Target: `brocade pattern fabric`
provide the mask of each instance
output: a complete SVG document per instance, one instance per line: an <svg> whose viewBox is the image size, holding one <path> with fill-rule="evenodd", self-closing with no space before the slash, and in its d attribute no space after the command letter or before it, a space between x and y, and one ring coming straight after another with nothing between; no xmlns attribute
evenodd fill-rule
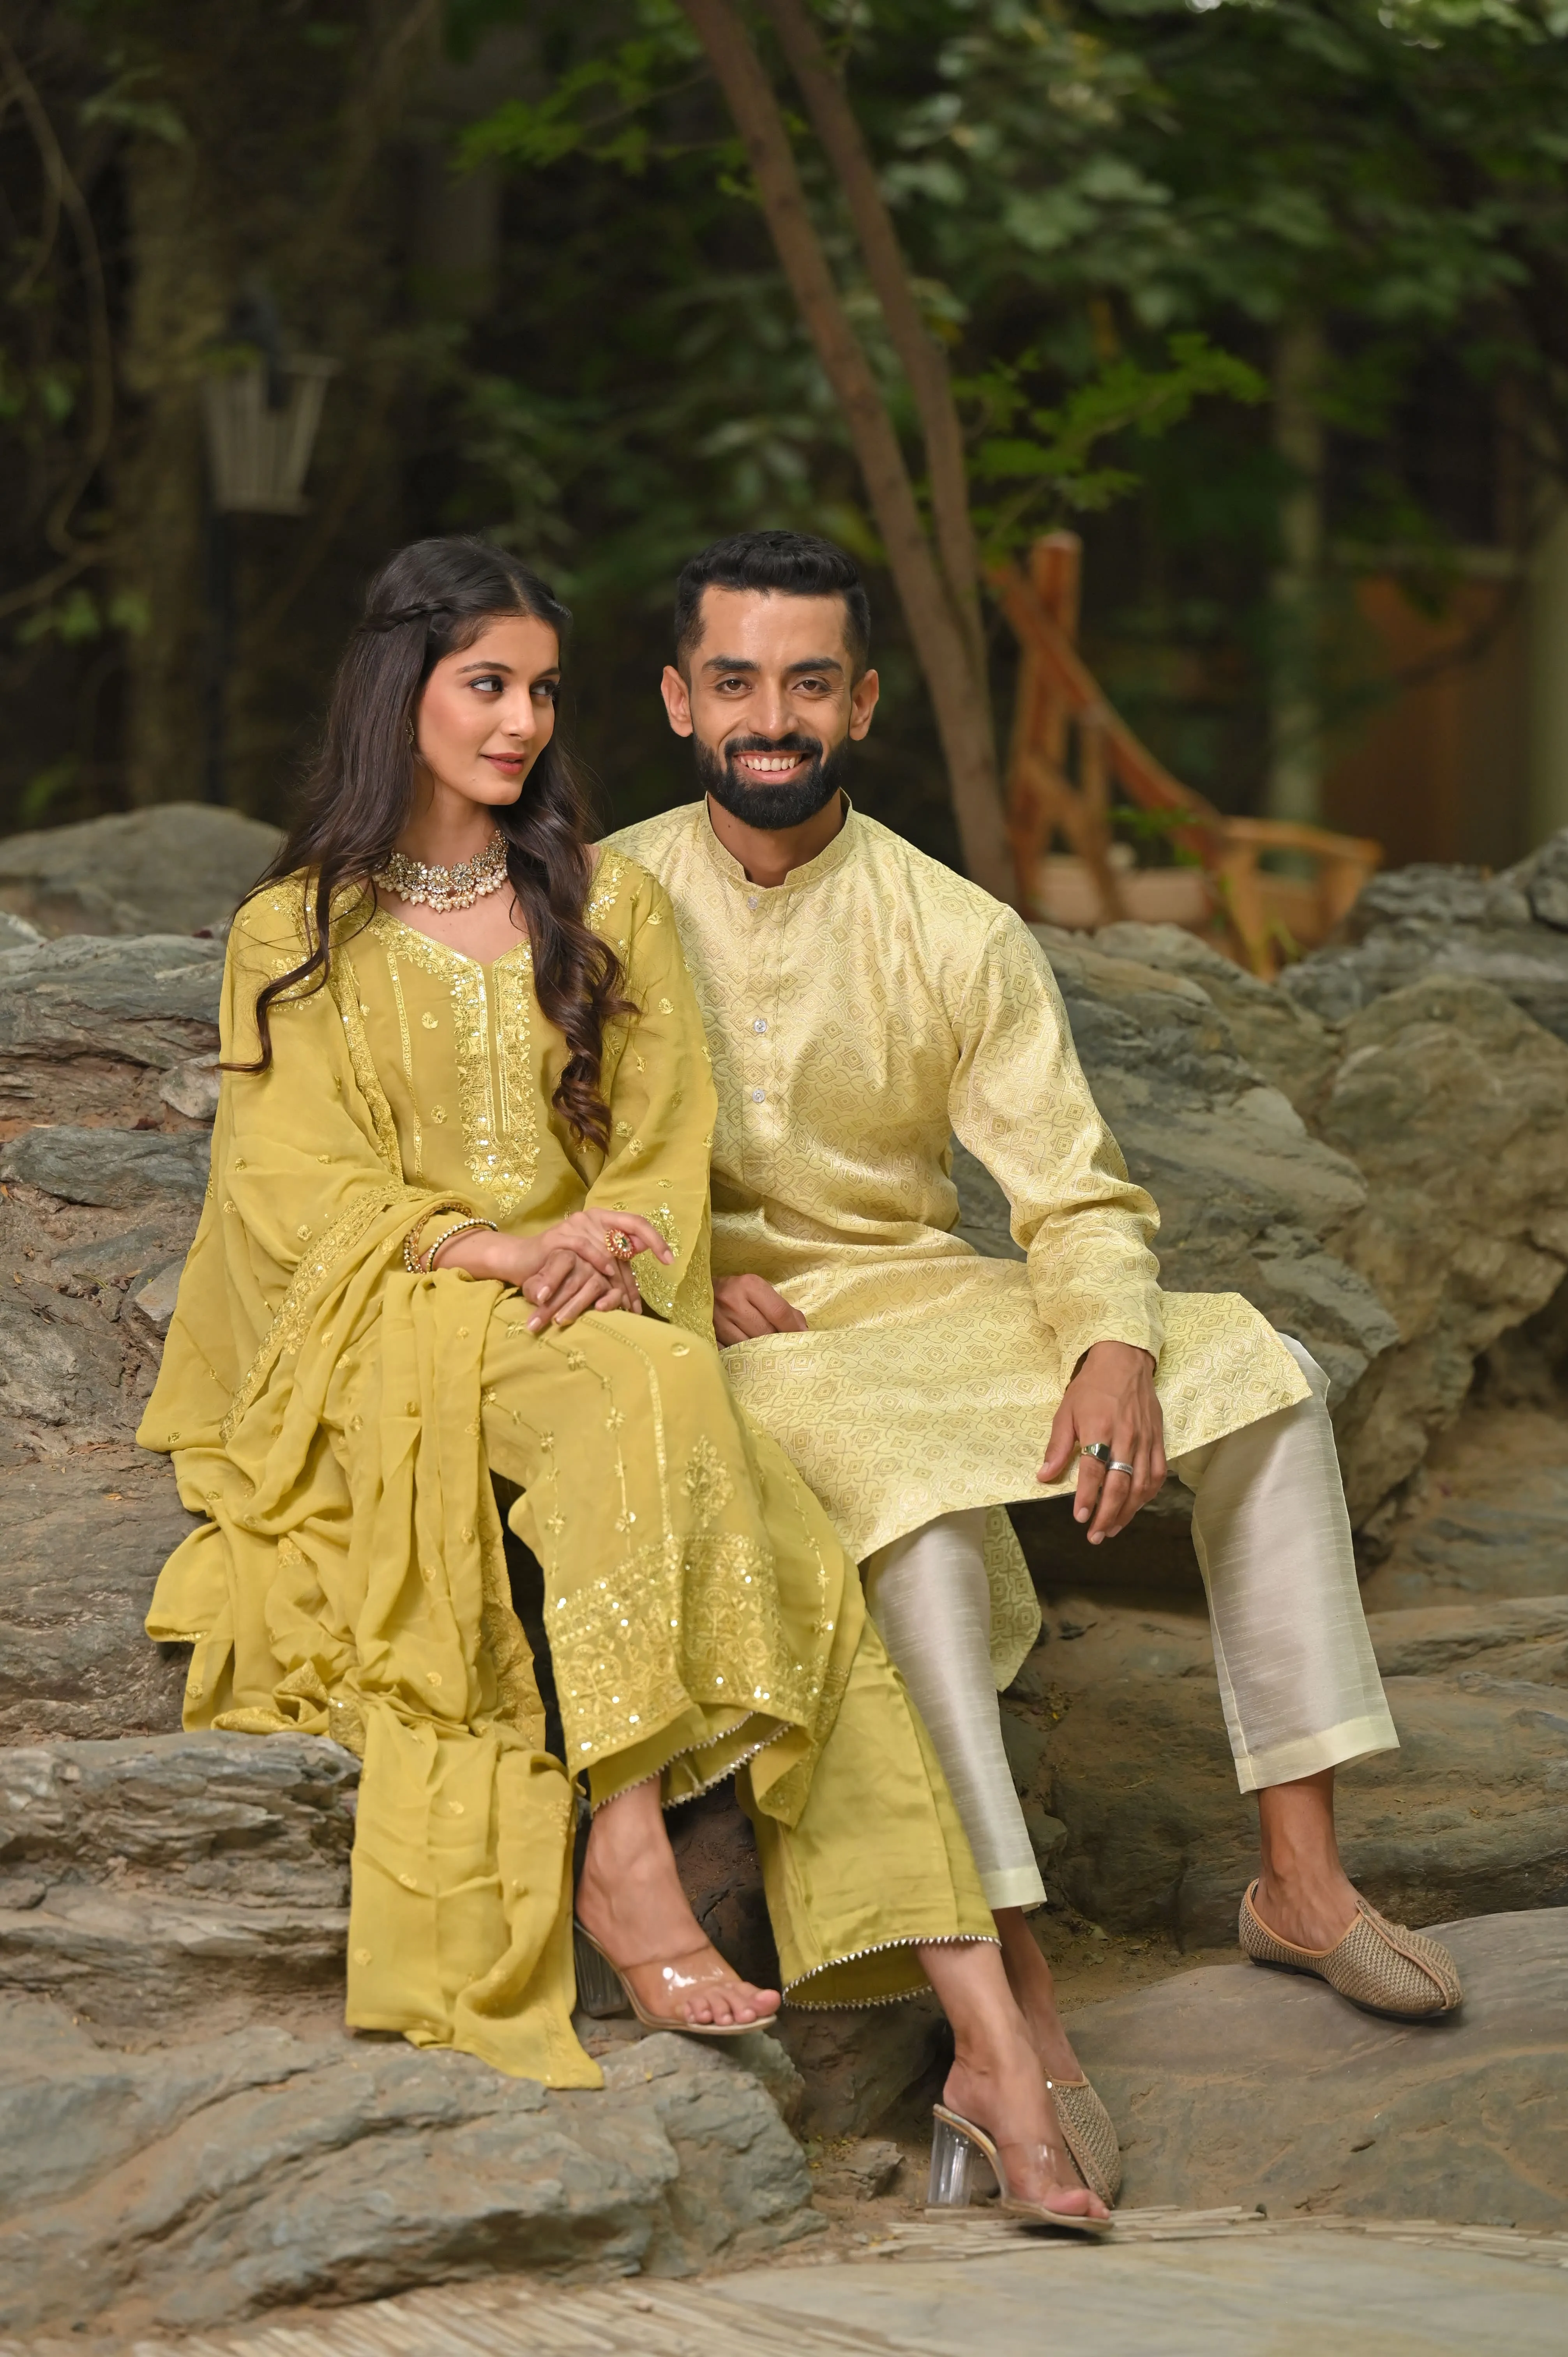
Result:
<svg viewBox="0 0 1568 2357"><path fill-rule="evenodd" d="M1128 1171L1083 1078L1058 988L1039 944L1013 910L854 811L828 847L774 889L757 887L718 841L700 802L622 830L607 846L649 867L670 893L704 1018L718 1099L713 1153L714 1273L759 1273L805 1313L810 1331L738 1343L724 1353L729 1379L749 1415L785 1447L858 1560L940 1514L1046 1495L1036 1478L1051 1423L1076 1363L1092 1341L1119 1339L1152 1352L1172 1458L1306 1396L1305 1380L1266 1321L1240 1295L1165 1295L1158 1285L1155 1207ZM1037 1630L1038 1616L1021 1556L1000 1512L988 1527L994 1674L1008 1683ZM1003 1186L1024 1264L985 1260L960 1238L950 1139L955 1135Z"/></svg>

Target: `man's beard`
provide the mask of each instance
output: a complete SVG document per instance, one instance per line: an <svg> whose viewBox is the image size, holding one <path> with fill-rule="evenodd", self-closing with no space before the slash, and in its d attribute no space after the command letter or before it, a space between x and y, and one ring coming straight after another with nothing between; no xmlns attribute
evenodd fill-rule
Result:
<svg viewBox="0 0 1568 2357"><path fill-rule="evenodd" d="M849 739L825 752L820 740L795 730L772 740L755 735L731 740L722 756L695 735L693 743L698 776L704 791L731 814L761 832L782 832L800 826L816 814L841 788L848 763ZM735 756L744 752L792 753L812 757L805 769L794 777L777 782L751 782L737 768Z"/></svg>

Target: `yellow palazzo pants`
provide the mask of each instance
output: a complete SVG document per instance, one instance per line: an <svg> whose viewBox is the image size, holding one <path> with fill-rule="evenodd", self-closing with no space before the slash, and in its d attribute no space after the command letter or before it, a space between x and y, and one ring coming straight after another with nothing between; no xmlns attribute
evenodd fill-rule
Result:
<svg viewBox="0 0 1568 2357"><path fill-rule="evenodd" d="M733 1401L713 1345L649 1317L592 1312L568 1329L529 1332L530 1304L509 1295L489 1318L482 1366L482 1427L489 1469L522 1491L509 1518L543 1567L545 1617L569 1770L585 1777L594 1804L656 1773L671 1806L731 1774L755 1827L785 1989L798 2005L865 2004L907 1995L925 1986L915 1943L995 1937L970 1849L923 1727L865 1610L856 1576L824 1513L775 1443L748 1426Z"/></svg>

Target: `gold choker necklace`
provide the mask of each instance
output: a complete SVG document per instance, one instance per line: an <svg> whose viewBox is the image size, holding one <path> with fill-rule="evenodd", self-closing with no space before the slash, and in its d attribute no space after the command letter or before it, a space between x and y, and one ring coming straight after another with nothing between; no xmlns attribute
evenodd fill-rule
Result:
<svg viewBox="0 0 1568 2357"><path fill-rule="evenodd" d="M394 849L372 878L375 885L412 905L427 905L437 912L459 910L501 888L508 881L507 841L499 829L484 850L467 862L452 866L423 864Z"/></svg>

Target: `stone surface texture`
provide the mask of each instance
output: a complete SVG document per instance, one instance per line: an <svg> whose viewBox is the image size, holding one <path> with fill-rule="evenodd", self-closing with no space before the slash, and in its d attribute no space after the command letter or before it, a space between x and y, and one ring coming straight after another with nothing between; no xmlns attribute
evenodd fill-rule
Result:
<svg viewBox="0 0 1568 2357"><path fill-rule="evenodd" d="M1166 2202L1189 2207L1259 2201L1273 2218L1293 2212L1417 2218L1562 2232L1568 2216L1568 1910L1555 1908L1443 1925L1466 1987L1463 2009L1441 2024L1412 2026L1377 2020L1343 2002L1321 1983L1240 1964L1186 1974L1075 2016L1069 2025L1077 2050L1121 2128L1127 2207Z"/></svg>
<svg viewBox="0 0 1568 2357"><path fill-rule="evenodd" d="M418 2051L401 2040L299 2036L263 2024L144 2052L98 2044L58 2007L21 1998L0 2005L0 2327L16 2332L86 2324L124 2330L224 2325L284 2302L356 2299L522 2266L552 2275L680 2274L780 2247L819 2229L802 2152L757 2079L714 2049L669 2036L643 2040L607 2058L604 2094L553 2093L451 2051Z"/></svg>
<svg viewBox="0 0 1568 2357"><path fill-rule="evenodd" d="M187 812L198 849L182 875L147 813L0 847L0 2325L10 2331L197 2330L300 2301L353 2298L500 2270L680 2273L775 2249L815 2227L800 2136L843 2201L878 2200L897 2147L865 2142L938 2082L948 2034L935 2004L798 2014L727 2050L640 2036L628 2019L583 2026L610 2080L606 2096L547 2095L460 2058L343 2033L340 1993L357 1764L328 1742L181 1734L184 1648L150 1646L140 1625L160 1564L190 1526L166 1464L134 1447L207 1178L222 945L181 929L219 924L272 847L243 822ZM1403 1748L1340 1776L1346 1858L1374 1900L1415 1923L1485 1916L1455 1935L1475 1995L1457 2031L1388 2032L1305 1986L1228 1968L1166 1983L1085 2017L1085 2049L1129 2140L1129 2200L1269 2200L1535 2219L1563 2170L1541 2104L1510 2143L1531 2074L1556 2088L1562 2029L1529 2024L1568 1908L1568 837L1508 880L1435 872L1380 881L1338 945L1271 987L1174 929L1118 925L1092 941L1043 931L1092 1083L1137 1175L1160 1200L1166 1282L1240 1290L1323 1361L1366 1559L1373 1631ZM1059 1501L1031 1503L1016 1516L1047 1609L1042 1639L1004 1705L1006 1748L1058 1915L1133 1953L1229 1946L1256 1836L1226 1748L1185 1496L1175 1484L1114 1547L1090 1552ZM751 1835L727 1792L680 1812L671 1830L698 1916L743 1972L776 1971ZM957 1155L963 1231L989 1253L1016 1253L994 1183ZM1352 2149L1340 2131L1364 2096L1375 2133Z"/></svg>
<svg viewBox="0 0 1568 2357"><path fill-rule="evenodd" d="M273 858L283 838L275 829L237 813L203 804L177 802L0 839L0 907L49 935L187 933L226 924L237 904Z"/></svg>

